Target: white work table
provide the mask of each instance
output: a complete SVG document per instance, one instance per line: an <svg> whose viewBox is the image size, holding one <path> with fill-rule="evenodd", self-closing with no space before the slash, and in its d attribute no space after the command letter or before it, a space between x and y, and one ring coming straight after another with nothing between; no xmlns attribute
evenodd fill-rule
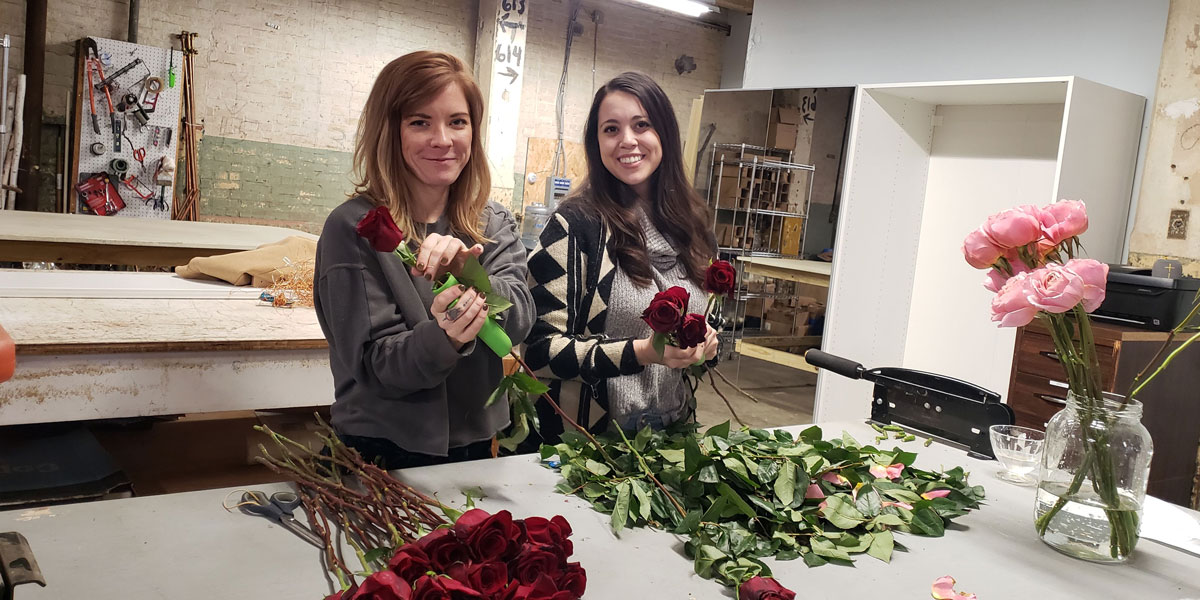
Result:
<svg viewBox="0 0 1200 600"><path fill-rule="evenodd" d="M0 531L18 530L28 539L49 587L24 585L15 594L21 600L81 598L105 599L320 598L331 591L320 565L318 551L287 531L260 518L223 510L220 504L230 489L0 512ZM808 569L800 560L771 564L778 579L805 600L853 598L929 598L930 583L944 574L956 577L959 590L976 593L981 600L1007 600L1019 598L1068 598L1167 599L1200 598L1200 558L1142 539L1127 565L1099 565L1072 559L1041 543L1032 528L1034 489L1005 483L993 476L998 463L967 458L965 452L938 444L926 448L914 442L896 444L919 455L917 465L927 469L963 465L971 474L971 482L985 486L987 497L984 507L956 520L942 539L897 534L908 550L896 552L889 565L862 554L852 567L831 565ZM609 530L608 516L593 511L586 501L553 492L558 474L539 465L533 455L400 471L400 478L446 502L461 504L461 489L481 487L487 496L477 504L488 511L511 510L515 517L564 515L572 524L575 556L588 572L587 598L731 598L733 594L717 583L697 577L683 551L683 538L652 529L624 530L618 539ZM861 441L872 439L874 431L862 423L822 424L826 437L837 436L844 428ZM284 485L264 485L264 491L284 490Z"/></svg>
<svg viewBox="0 0 1200 600"><path fill-rule="evenodd" d="M24 211L2 211L0 215L0 261L40 261L85 264L152 265L184 265L192 258L247 250L295 236L317 239L315 235L287 228L259 225L182 221L114 216L109 217Z"/></svg>
<svg viewBox="0 0 1200 600"><path fill-rule="evenodd" d="M0 425L220 411L326 405L333 401L333 388L326 343L312 308L276 308L258 302L259 289L183 279L169 273L0 270L0 322L16 344L16 368L12 379L0 386Z"/></svg>

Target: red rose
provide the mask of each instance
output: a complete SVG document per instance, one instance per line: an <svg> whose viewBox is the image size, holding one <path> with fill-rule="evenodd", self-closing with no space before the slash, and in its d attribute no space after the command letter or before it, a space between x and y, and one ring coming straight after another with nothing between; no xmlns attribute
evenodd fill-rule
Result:
<svg viewBox="0 0 1200 600"><path fill-rule="evenodd" d="M501 592L509 581L507 566L501 562L491 562L480 564L458 564L451 567L446 574L457 581L479 592L485 596L490 597Z"/></svg>
<svg viewBox="0 0 1200 600"><path fill-rule="evenodd" d="M463 600L484 598L479 592L449 577L426 575L417 580L412 593L412 600Z"/></svg>
<svg viewBox="0 0 1200 600"><path fill-rule="evenodd" d="M525 585L531 585L543 574L553 577L557 577L565 566L562 557L556 553L540 547L526 544L514 562L516 579Z"/></svg>
<svg viewBox="0 0 1200 600"><path fill-rule="evenodd" d="M766 577L754 577L740 584L738 595L739 600L794 600L795 593L779 584L774 578Z"/></svg>
<svg viewBox="0 0 1200 600"><path fill-rule="evenodd" d="M399 549L388 562L388 568L396 573L402 578L409 581L414 581L433 568L429 558L421 548L413 544L407 544Z"/></svg>
<svg viewBox="0 0 1200 600"><path fill-rule="evenodd" d="M355 230L358 235L367 239L373 249L379 252L393 252L404 239L404 235L395 223L387 207L379 206L368 211L356 225Z"/></svg>
<svg viewBox="0 0 1200 600"><path fill-rule="evenodd" d="M711 263L706 271L703 288L710 293L720 295L725 295L732 298L736 287L736 271L732 265L728 262L723 260L719 260Z"/></svg>
<svg viewBox="0 0 1200 600"><path fill-rule="evenodd" d="M705 318L701 315L692 313L684 316L677 335L678 346L682 349L686 349L694 347L704 343L707 332L707 324Z"/></svg>
<svg viewBox="0 0 1200 600"><path fill-rule="evenodd" d="M587 579L585 569L577 562L568 564L564 576L559 582L560 589L566 590L578 597L582 597L585 591Z"/></svg>
<svg viewBox="0 0 1200 600"><path fill-rule="evenodd" d="M656 333L665 334L674 333L680 324L683 316L687 309L689 294L683 287L675 286L656 294L647 308L642 314L642 318Z"/></svg>
<svg viewBox="0 0 1200 600"><path fill-rule="evenodd" d="M572 532L571 528L566 519L560 516L556 516L550 520L540 517L531 517L523 520L520 524L530 542L538 545L554 547L555 551L561 554L564 560L573 553L573 544L568 538Z"/></svg>
<svg viewBox="0 0 1200 600"><path fill-rule="evenodd" d="M536 578L533 582L527 585L522 585L518 591L517 598L527 600L559 600L557 597L560 592L553 580L549 575L543 573ZM524 596L520 595L524 592Z"/></svg>
<svg viewBox="0 0 1200 600"><path fill-rule="evenodd" d="M439 528L412 543L428 556L431 566L436 570L444 571L454 563L470 561L470 550L456 537L453 530L448 528Z"/></svg>
<svg viewBox="0 0 1200 600"><path fill-rule="evenodd" d="M348 599L353 600L407 600L412 598L412 589L409 583L391 571L385 570L370 575Z"/></svg>
<svg viewBox="0 0 1200 600"><path fill-rule="evenodd" d="M460 516L454 526L454 531L458 539L464 542L476 560L482 562L511 558L519 550L521 542L521 528L513 521L510 511L503 510L491 515L480 509L473 509Z"/></svg>

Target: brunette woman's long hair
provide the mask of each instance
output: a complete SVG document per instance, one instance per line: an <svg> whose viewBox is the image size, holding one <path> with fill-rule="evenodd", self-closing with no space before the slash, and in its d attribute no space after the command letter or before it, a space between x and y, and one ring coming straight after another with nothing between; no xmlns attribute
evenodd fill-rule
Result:
<svg viewBox="0 0 1200 600"><path fill-rule="evenodd" d="M613 92L627 92L639 100L661 144L661 162L651 177L650 194L644 210L654 226L678 247L679 259L685 268L688 278L698 284L702 283L706 269L715 252L715 238L709 227L709 215L704 202L695 191L685 175L679 127L671 102L660 86L650 76L637 72L626 72L610 80L597 91L587 119L584 138L588 170L587 180L572 200L589 204L596 210L610 231L610 251L614 254L621 269L637 284L645 286L652 282L652 269L637 209L638 200L632 189L618 179L604 166L599 145L599 108L606 96Z"/></svg>
<svg viewBox="0 0 1200 600"><path fill-rule="evenodd" d="M455 84L461 89L468 103L472 130L471 155L458 178L450 187L446 210L452 231L479 243L487 242L483 234L482 213L490 195L491 179L482 140L483 99L479 88L464 62L448 53L419 51L394 59L382 69L371 90L359 120L354 156L355 194L366 196L379 205L386 206L405 235L420 240L425 230L415 228L409 205L412 195L408 183L415 177L401 155L402 118L432 100L448 86Z"/></svg>

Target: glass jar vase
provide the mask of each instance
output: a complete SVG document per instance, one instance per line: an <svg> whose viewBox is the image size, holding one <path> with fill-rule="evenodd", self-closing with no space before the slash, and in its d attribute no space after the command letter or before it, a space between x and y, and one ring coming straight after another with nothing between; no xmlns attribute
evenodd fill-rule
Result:
<svg viewBox="0 0 1200 600"><path fill-rule="evenodd" d="M1035 505L1035 525L1042 540L1056 550L1075 557L1096 562L1124 562L1136 545L1153 449L1151 437L1141 422L1142 403L1109 393L1097 400L1070 392L1064 408L1048 422L1040 469L1040 479Z"/></svg>

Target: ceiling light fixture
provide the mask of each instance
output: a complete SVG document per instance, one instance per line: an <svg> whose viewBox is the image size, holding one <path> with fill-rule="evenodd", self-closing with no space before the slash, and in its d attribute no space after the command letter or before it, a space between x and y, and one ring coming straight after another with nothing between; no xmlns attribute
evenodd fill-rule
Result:
<svg viewBox="0 0 1200 600"><path fill-rule="evenodd" d="M683 14L692 17L698 17L709 12L716 12L716 8L708 4L694 0L635 0L640 3Z"/></svg>

